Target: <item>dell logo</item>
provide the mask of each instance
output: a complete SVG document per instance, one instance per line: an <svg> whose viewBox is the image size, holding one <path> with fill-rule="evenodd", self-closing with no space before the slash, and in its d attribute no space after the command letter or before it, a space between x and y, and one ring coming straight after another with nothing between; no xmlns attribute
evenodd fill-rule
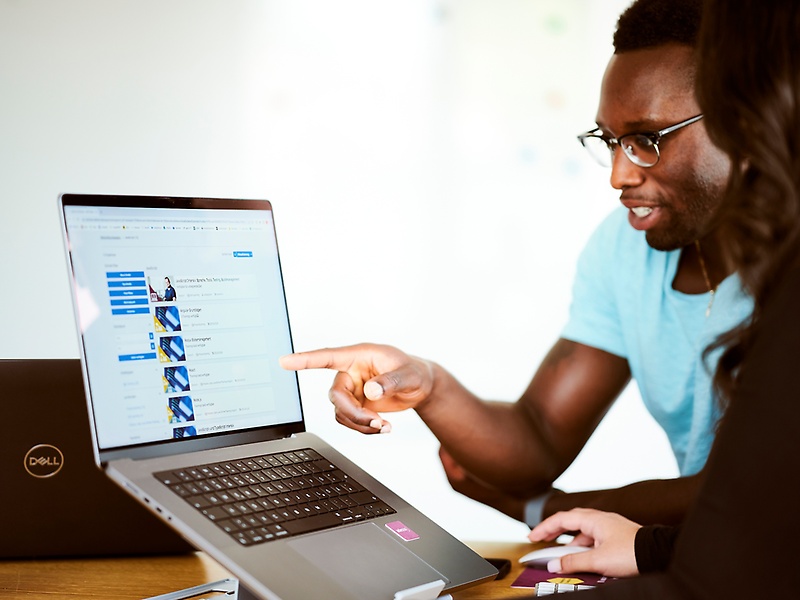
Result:
<svg viewBox="0 0 800 600"><path fill-rule="evenodd" d="M31 448L26 455L24 459L24 465L27 472L34 477L41 478L47 478L55 475L61 470L64 460L62 452L56 447L48 444L40 444Z"/></svg>

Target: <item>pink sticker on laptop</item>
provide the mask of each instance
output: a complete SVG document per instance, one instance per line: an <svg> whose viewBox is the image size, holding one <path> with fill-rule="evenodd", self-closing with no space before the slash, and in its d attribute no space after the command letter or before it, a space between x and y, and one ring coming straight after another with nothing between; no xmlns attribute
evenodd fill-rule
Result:
<svg viewBox="0 0 800 600"><path fill-rule="evenodd" d="M391 530L405 541L412 541L418 539L421 537L412 530L406 526L400 521L394 521L389 523L386 523L386 527Z"/></svg>

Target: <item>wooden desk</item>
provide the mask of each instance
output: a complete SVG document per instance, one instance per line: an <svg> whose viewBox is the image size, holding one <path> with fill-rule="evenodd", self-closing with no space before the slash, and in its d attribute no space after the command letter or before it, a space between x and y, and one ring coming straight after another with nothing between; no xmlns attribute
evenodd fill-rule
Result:
<svg viewBox="0 0 800 600"><path fill-rule="evenodd" d="M68 600L101 598L105 600L137 600L195 586L229 577L229 573L202 552L187 555L162 557L0 561L0 600ZM507 558L512 559L512 571L504 580L491 582L454 594L457 600L478 600L531 598L531 591L512 589L510 585L521 570L516 560L533 546L529 544L499 543L469 543L476 552L486 557Z"/></svg>

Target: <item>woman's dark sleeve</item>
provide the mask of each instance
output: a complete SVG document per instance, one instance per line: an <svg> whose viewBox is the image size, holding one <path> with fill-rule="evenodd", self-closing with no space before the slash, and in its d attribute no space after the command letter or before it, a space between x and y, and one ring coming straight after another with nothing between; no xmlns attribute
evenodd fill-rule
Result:
<svg viewBox="0 0 800 600"><path fill-rule="evenodd" d="M637 532L634 543L637 568L641 574L665 571L670 563L676 539L680 528L670 526L658 525L642 526Z"/></svg>
<svg viewBox="0 0 800 600"><path fill-rule="evenodd" d="M789 272L763 311L756 337L741 368L737 391L723 417L706 467L704 480L695 503L681 526L672 558L666 571L601 585L586 594L585 598L715 600L731 598L799 598L800 590L796 573L800 552L797 541L800 537L800 486L796 483L800 468L800 271Z"/></svg>

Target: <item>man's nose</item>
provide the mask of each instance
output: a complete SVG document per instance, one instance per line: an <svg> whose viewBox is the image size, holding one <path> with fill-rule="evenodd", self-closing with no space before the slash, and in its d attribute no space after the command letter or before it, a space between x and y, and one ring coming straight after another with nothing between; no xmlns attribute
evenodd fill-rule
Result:
<svg viewBox="0 0 800 600"><path fill-rule="evenodd" d="M610 183L612 187L619 190L640 185L645 180L644 168L634 164L618 146L612 154L612 159Z"/></svg>

